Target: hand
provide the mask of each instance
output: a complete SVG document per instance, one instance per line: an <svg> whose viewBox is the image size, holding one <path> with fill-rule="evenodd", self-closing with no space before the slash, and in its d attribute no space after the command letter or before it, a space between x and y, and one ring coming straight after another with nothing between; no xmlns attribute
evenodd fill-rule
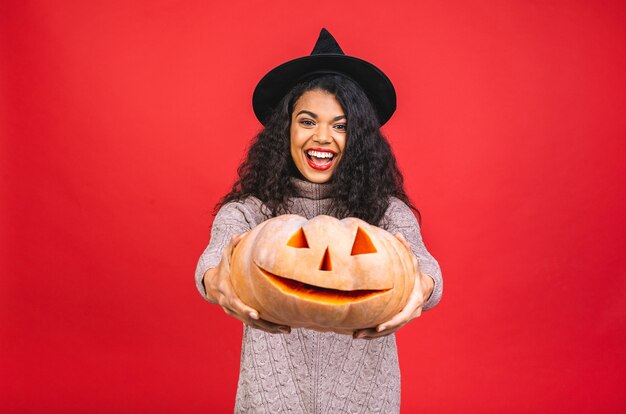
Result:
<svg viewBox="0 0 626 414"><path fill-rule="evenodd" d="M219 304L223 309L225 313L241 321L245 324L258 329L271 333L290 333L291 329L289 326L279 325L260 319L257 311L243 303L236 294L230 280L230 261L234 248L242 239L246 233L232 237L222 254L221 260L217 267L207 270L204 275L204 284L208 299L212 303Z"/></svg>
<svg viewBox="0 0 626 414"><path fill-rule="evenodd" d="M395 332L403 326L421 315L422 309L426 301L430 296L434 288L434 279L420 271L418 259L412 252L411 247L404 237L401 233L394 234L411 253L413 259L416 276L413 290L405 307L396 315L391 319L373 328L358 330L353 333L354 339L372 339L388 335Z"/></svg>

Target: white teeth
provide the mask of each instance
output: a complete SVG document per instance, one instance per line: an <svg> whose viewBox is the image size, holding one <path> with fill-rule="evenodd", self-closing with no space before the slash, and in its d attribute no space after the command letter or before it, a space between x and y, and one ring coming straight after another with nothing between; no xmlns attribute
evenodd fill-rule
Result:
<svg viewBox="0 0 626 414"><path fill-rule="evenodd" d="M323 152L312 150L310 150L306 153L310 156L312 156L318 158L329 158L329 159L334 157L334 154L329 152Z"/></svg>

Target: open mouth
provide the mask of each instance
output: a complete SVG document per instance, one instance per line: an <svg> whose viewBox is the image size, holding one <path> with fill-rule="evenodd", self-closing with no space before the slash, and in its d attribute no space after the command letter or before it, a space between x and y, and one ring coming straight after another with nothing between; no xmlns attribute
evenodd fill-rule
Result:
<svg viewBox="0 0 626 414"><path fill-rule="evenodd" d="M346 291L320 287L300 282L273 274L263 269L257 265L262 274L275 286L283 292L307 300L318 302L337 304L342 304L361 301L385 293L391 289L373 290L358 290Z"/></svg>
<svg viewBox="0 0 626 414"><path fill-rule="evenodd" d="M309 149L304 151L306 159L309 165L313 168L319 170L325 170L329 169L332 165L336 156L336 152L326 149L321 149L318 148L314 149Z"/></svg>

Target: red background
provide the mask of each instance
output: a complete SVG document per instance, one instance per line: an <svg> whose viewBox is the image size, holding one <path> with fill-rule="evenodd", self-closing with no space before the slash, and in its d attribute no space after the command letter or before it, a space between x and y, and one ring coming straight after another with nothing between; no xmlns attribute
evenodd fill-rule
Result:
<svg viewBox="0 0 626 414"><path fill-rule="evenodd" d="M423 214L423 232L427 245L442 266L446 287L442 303L399 333L404 412L599 413L626 409L626 266L625 161L626 115L626 4L621 1L467 1L381 2L203 1L84 2L78 1L2 1L0 7L0 406L3 412L231 412L237 380L241 325L199 297L192 279L197 259L208 242L212 206L229 188L248 141L260 129L250 106L252 90L262 75L277 63L309 53L322 25L328 27L347 53L370 60L387 72L398 90L398 111L385 128L406 177L408 191Z"/></svg>

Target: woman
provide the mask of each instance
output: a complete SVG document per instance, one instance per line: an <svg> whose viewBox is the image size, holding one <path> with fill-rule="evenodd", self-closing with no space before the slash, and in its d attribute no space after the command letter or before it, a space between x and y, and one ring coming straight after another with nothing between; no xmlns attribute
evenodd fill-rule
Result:
<svg viewBox="0 0 626 414"><path fill-rule="evenodd" d="M265 127L250 147L247 158L238 169L239 178L230 192L221 201L213 224L210 244L199 260L196 276L197 288L209 302L217 303L230 315L245 322L236 412L373 412L388 413L400 411L400 377L394 331L437 304L443 291L439 266L425 248L391 149L379 129L395 111L395 92L389 80L379 69L367 62L344 54L332 36L323 28L312 55L290 61L274 69L261 80L252 99L255 113ZM408 304L398 315L378 326L354 332L352 336L279 326L264 320L258 312L240 301L234 293L229 278L229 261L233 249L243 234L268 218L287 213L301 215L309 219L321 214L339 217L357 217L395 234L416 255L416 284Z"/></svg>

